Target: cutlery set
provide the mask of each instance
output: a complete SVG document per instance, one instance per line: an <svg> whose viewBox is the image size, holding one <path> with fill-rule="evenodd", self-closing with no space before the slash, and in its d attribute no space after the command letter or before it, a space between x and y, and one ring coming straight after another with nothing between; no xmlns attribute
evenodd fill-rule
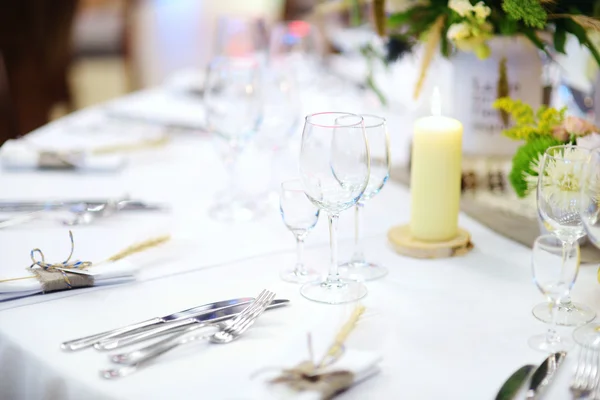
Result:
<svg viewBox="0 0 600 400"><path fill-rule="evenodd" d="M524 399L538 399L543 398L544 392L554 379L567 354L566 352L558 352L550 355L538 366L532 365L525 365L514 372L505 382L496 396L496 400L509 400L516 399L524 385L529 382ZM579 356L570 386L570 391L574 400L600 400L600 389L599 385L600 371L600 354L597 349L581 346Z"/></svg>
<svg viewBox="0 0 600 400"><path fill-rule="evenodd" d="M164 338L148 345L108 357L113 362L121 366L101 371L101 376L108 380L129 375L156 358L183 345L201 340L207 340L211 343L218 344L230 343L238 338L249 329L259 316L266 310L288 305L290 300L276 299L273 292L264 290L255 298L239 298L207 304L176 312L172 314L143 321L112 330L68 341L61 344L61 348L66 351L76 351L91 347L101 351L113 350L155 339Z"/></svg>
<svg viewBox="0 0 600 400"><path fill-rule="evenodd" d="M105 199L82 199L47 201L0 201L0 213L11 213L9 217L4 219L0 219L0 228L4 228L12 226L18 225L42 218L50 213L63 212L67 214L60 219L64 225L72 226L77 225L87 225L100 218L104 218L120 212L139 211L166 211L170 208L163 204L145 202L136 200L132 200L126 195L125 197L114 199L109 198Z"/></svg>

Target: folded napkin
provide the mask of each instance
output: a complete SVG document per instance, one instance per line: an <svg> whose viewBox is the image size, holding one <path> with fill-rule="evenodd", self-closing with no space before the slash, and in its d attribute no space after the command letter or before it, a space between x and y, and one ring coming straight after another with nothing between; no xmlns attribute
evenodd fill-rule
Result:
<svg viewBox="0 0 600 400"><path fill-rule="evenodd" d="M203 101L200 95L178 91L154 90L139 93L125 98L111 104L106 110L111 117L134 120L150 124L154 124L177 128L195 130L201 130L205 129L205 115Z"/></svg>
<svg viewBox="0 0 600 400"><path fill-rule="evenodd" d="M125 160L121 155L95 155L81 151L66 151L64 152L52 150L40 150L23 140L8 140L0 149L0 162L3 168L8 169L67 169L102 172L107 172L116 171L124 166Z"/></svg>
<svg viewBox="0 0 600 400"><path fill-rule="evenodd" d="M139 268L127 260L120 260L118 261L105 263L83 270L92 275L93 282L93 286L102 286L122 283L131 281L135 279L135 275ZM35 277L26 279L10 280L4 282L0 282L0 302L35 295L43 292L42 283ZM20 276L26 276L27 272L24 271ZM75 275L69 274L70 278Z"/></svg>
<svg viewBox="0 0 600 400"><path fill-rule="evenodd" d="M256 387L252 398L270 400L318 400L331 398L321 391L325 386L336 387L331 385L353 386L372 377L380 371L378 364L382 361L382 357L378 354L373 352L348 349L334 364L319 370L320 378L304 379L293 371L294 365L298 366L302 364L302 359L296 360L295 364L286 365L285 371L282 369L261 374L254 379L260 381L260 387ZM294 390L293 387L304 387L309 390ZM273 383L274 380L283 382L279 383Z"/></svg>

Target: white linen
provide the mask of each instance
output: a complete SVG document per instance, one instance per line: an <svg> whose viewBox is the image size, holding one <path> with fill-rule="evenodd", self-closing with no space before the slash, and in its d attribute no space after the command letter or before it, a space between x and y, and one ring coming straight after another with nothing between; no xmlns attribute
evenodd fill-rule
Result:
<svg viewBox="0 0 600 400"><path fill-rule="evenodd" d="M99 286L110 285L132 281L135 277L135 273L140 269L136 265L126 260L119 260L119 261L108 263L87 269L86 271L92 275L94 279L94 286ZM0 302L16 299L42 293L41 283L35 278L0 282ZM28 276L24 270L19 276ZM2 277L3 280L11 277Z"/></svg>
<svg viewBox="0 0 600 400"><path fill-rule="evenodd" d="M253 400L251 375L264 365L282 366L279 356L289 351L290 339L312 331L317 337L331 337L355 306L330 306L309 302L298 293L298 286L279 280L279 269L295 264L294 239L282 223L277 207L268 210L260 220L228 225L208 218L207 210L227 179L210 139L199 135L178 135L170 146L149 156L135 155L128 169L115 176L82 175L65 172L11 174L0 170L1 196L12 198L39 198L39 192L53 198L117 196L128 192L132 197L172 204L173 214L118 215L91 226L73 228L77 245L76 257L99 260L122 249L123 245L167 232L174 233L173 243L152 253L152 262L143 265L135 284L77 290L27 298L34 303L12 300L0 313L0 398L21 400L60 399L152 400L177 399ZM544 299L531 281L530 250L495 233L462 214L460 224L472 234L475 250L463 257L435 260L418 260L397 255L387 244L386 233L391 226L409 221L409 191L391 181L364 209L364 247L368 258L388 266L390 272L384 279L368 283L369 294L362 302L368 310L348 341L349 348L382 354L381 373L341 395L339 399L446 399L477 400L493 398L504 380L520 365L541 362L545 355L529 349L526 339L547 329L531 315L531 308ZM120 381L108 382L99 378L98 371L109 366L106 355L90 350L77 353L60 352L60 342L221 299L255 295L264 287L293 302L289 307L266 312L240 340L224 346L199 346L165 357L162 361ZM41 247L50 260L64 255L66 228L37 221L25 226L0 230L0 277L17 266L29 265L29 250ZM305 263L326 273L329 259L328 230L325 215L307 239ZM600 297L595 266L582 266L573 291L573 299L600 311ZM353 248L353 212L342 212L339 223L339 260L349 259ZM569 354L546 399L570 399L568 386L575 357ZM406 159L410 120L391 129L394 159ZM73 128L79 115L41 129L33 136L40 141L69 137L60 130ZM255 159L241 169L240 182L253 187L266 177ZM293 138L297 149L300 128ZM293 165L287 174L297 174ZM290 160L297 158L296 153L287 155ZM561 333L570 334L571 329L562 329Z"/></svg>

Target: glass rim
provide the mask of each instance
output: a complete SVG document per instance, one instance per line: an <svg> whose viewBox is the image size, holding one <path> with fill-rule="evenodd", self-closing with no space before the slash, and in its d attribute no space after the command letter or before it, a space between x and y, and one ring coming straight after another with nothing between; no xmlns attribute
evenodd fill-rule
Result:
<svg viewBox="0 0 600 400"><path fill-rule="evenodd" d="M563 158L551 155L549 151L561 148L564 149L570 148L571 149L575 149L583 151L587 154L588 158L591 153L590 149L580 146L568 144L566 145L560 145L552 146L546 149L543 156L548 157L557 160ZM579 161L584 162L588 160L584 158L585 159L577 160L578 159L572 160L568 160L574 162L575 162Z"/></svg>
<svg viewBox="0 0 600 400"><path fill-rule="evenodd" d="M310 125L319 127L324 128L343 128L364 127L364 120L362 116L358 114L351 113L345 112L320 112L310 114L305 117L305 123ZM358 118L360 122L346 125L340 124L331 124L333 125L316 123L312 120L324 115L328 115L335 116L333 115L346 116L352 116Z"/></svg>

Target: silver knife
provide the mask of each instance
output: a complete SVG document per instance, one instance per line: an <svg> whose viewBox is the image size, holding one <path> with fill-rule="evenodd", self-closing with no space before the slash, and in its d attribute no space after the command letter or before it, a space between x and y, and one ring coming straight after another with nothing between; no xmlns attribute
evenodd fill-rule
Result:
<svg viewBox="0 0 600 400"><path fill-rule="evenodd" d="M168 322L141 332L135 332L130 335L121 336L100 341L93 346L98 350L107 351L116 349L139 343L147 340L154 339L161 336L175 333L197 324L208 325L223 321L234 317L246 308L248 304L240 304L235 306L215 311L210 313L188 318L187 319ZM267 308L267 310L288 305L290 301L286 299L274 299Z"/></svg>
<svg viewBox="0 0 600 400"><path fill-rule="evenodd" d="M567 352L556 352L558 353L551 354L535 371L532 376L529 388L526 395L526 399L533 399L537 398L550 383L553 379L557 370L566 356Z"/></svg>
<svg viewBox="0 0 600 400"><path fill-rule="evenodd" d="M81 199L77 200L36 201L0 201L0 212L28 212L44 210L54 210L72 207L83 204L92 207L114 202L114 199ZM120 211L161 211L170 209L166 204L151 203L135 200L120 200L115 204Z"/></svg>
<svg viewBox="0 0 600 400"><path fill-rule="evenodd" d="M125 334L145 328L161 324L170 321L189 318L191 316L198 316L203 314L209 314L215 311L242 304L247 304L255 299L253 298L239 298L207 304L180 311L160 317L156 317L148 320L136 323L108 331L64 342L61 345L61 349L67 351L77 351L91 346L103 339L110 338Z"/></svg>
<svg viewBox="0 0 600 400"><path fill-rule="evenodd" d="M496 396L495 400L510 400L514 399L514 398L530 375L532 371L536 368L535 365L524 365L514 372L504 383Z"/></svg>

